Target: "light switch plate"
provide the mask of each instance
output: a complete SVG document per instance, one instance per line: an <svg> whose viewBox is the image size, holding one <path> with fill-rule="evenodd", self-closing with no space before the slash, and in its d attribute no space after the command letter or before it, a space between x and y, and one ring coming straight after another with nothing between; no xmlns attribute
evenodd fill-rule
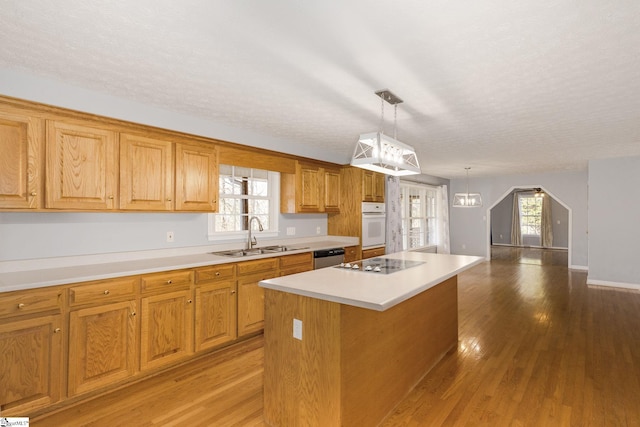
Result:
<svg viewBox="0 0 640 427"><path fill-rule="evenodd" d="M293 321L293 336L295 339L302 340L302 321L294 318Z"/></svg>

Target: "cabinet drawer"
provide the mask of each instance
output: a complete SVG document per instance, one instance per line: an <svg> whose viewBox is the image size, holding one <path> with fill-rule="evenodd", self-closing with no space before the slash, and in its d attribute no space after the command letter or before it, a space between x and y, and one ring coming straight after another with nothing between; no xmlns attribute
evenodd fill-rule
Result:
<svg viewBox="0 0 640 427"><path fill-rule="evenodd" d="M197 284L225 279L229 279L234 277L235 273L235 264L223 264L204 268L197 269L195 272L195 282Z"/></svg>
<svg viewBox="0 0 640 427"><path fill-rule="evenodd" d="M127 277L122 278L83 283L69 288L69 302L70 306L75 306L90 303L110 302L135 295L139 281L139 277Z"/></svg>
<svg viewBox="0 0 640 427"><path fill-rule="evenodd" d="M56 312L60 313L63 303L63 290L59 287L53 288L44 288L33 290L18 291L6 293L0 293L0 317L17 316L28 314L55 310Z"/></svg>
<svg viewBox="0 0 640 427"><path fill-rule="evenodd" d="M178 270L180 271L164 272L155 274L145 275L141 277L141 286L142 292L163 291L168 291L172 290L185 289L189 288L193 281L193 271L189 270Z"/></svg>
<svg viewBox="0 0 640 427"><path fill-rule="evenodd" d="M238 263L237 268L237 274L242 275L251 274L261 272L273 271L277 270L278 266L278 258L268 258L259 260L249 261Z"/></svg>
<svg viewBox="0 0 640 427"><path fill-rule="evenodd" d="M280 258L280 268L285 268L293 266L304 265L308 265L311 270L313 261L312 255L311 251L306 253L303 253L291 255L284 256Z"/></svg>
<svg viewBox="0 0 640 427"><path fill-rule="evenodd" d="M312 266L304 265L295 265L297 266L293 266L283 269L280 270L280 276L284 276L303 272L309 271L313 269Z"/></svg>
<svg viewBox="0 0 640 427"><path fill-rule="evenodd" d="M365 259L381 256L385 254L385 248L383 247L379 247L381 248L376 248L364 250L362 250L362 258Z"/></svg>

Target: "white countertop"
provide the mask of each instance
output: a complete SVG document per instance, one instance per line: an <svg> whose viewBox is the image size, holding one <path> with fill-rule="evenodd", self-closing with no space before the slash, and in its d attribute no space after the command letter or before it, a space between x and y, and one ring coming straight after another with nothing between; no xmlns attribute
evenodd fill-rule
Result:
<svg viewBox="0 0 640 427"><path fill-rule="evenodd" d="M251 260L354 245L360 244L358 238L338 236L322 236L317 238L297 239L289 241L267 242L260 246L279 244L305 247L307 249L241 257L228 257L210 254L210 252L238 248L238 245L192 247L168 251L147 251L131 253L104 254L97 256L66 257L58 259L30 260L13 263L13 272L5 265L0 271L0 292L5 292L112 278L228 263L232 263Z"/></svg>
<svg viewBox="0 0 640 427"><path fill-rule="evenodd" d="M382 257L383 258L422 261L423 264L388 274L348 270L341 268L332 267L261 281L259 286L275 290L379 311L383 311L396 305L484 261L483 257L412 252L400 252Z"/></svg>

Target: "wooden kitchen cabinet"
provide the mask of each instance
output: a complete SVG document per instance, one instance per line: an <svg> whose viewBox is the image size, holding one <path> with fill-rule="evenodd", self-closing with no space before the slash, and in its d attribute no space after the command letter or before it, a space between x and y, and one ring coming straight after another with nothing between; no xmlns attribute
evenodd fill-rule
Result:
<svg viewBox="0 0 640 427"><path fill-rule="evenodd" d="M70 312L68 393L70 397L107 386L133 376L137 371L137 359L139 343L137 332L137 300L130 300L121 302L74 310Z"/></svg>
<svg viewBox="0 0 640 427"><path fill-rule="evenodd" d="M46 192L45 207L57 209L98 210L112 210L117 208L118 160L117 162L118 141L116 132L109 130L82 124L68 123L60 121L48 121L46 129L46 177L45 186Z"/></svg>
<svg viewBox="0 0 640 427"><path fill-rule="evenodd" d="M120 209L133 210L171 211L174 207L174 184L173 143L170 141L138 135L123 133L120 136Z"/></svg>
<svg viewBox="0 0 640 427"><path fill-rule="evenodd" d="M313 252L306 252L304 253L294 254L280 257L279 260L280 276L283 276L313 270Z"/></svg>
<svg viewBox="0 0 640 427"><path fill-rule="evenodd" d="M336 212L340 212L341 188L340 169L332 169L324 168L324 211L328 213Z"/></svg>
<svg viewBox="0 0 640 427"><path fill-rule="evenodd" d="M195 307L195 348L196 352L214 347L235 340L237 336L237 289L234 264L223 264L196 270Z"/></svg>
<svg viewBox="0 0 640 427"><path fill-rule="evenodd" d="M259 286L259 282L267 279L277 277L279 273L279 264L277 258L268 258L264 259L237 263L238 309L238 336L241 337L248 334L261 331L264 327L264 290Z"/></svg>
<svg viewBox="0 0 640 427"><path fill-rule="evenodd" d="M143 297L141 301L141 349L140 366L141 370L147 370L168 365L184 358L193 353L193 302L190 290L184 290Z"/></svg>
<svg viewBox="0 0 640 427"><path fill-rule="evenodd" d="M385 255L385 247L377 247L379 248L374 248L363 250L362 251L362 259L365 259L377 257L384 255Z"/></svg>
<svg viewBox="0 0 640 427"><path fill-rule="evenodd" d="M285 173L281 174L281 213L309 213L340 212L340 171L336 168L327 168L318 163L296 161L296 174Z"/></svg>
<svg viewBox="0 0 640 427"><path fill-rule="evenodd" d="M42 193L42 175L43 168L42 159L43 135L42 120L24 114L7 111L1 111L0 119L0 208L36 209L41 207Z"/></svg>
<svg viewBox="0 0 640 427"><path fill-rule="evenodd" d="M380 173L366 170L362 170L362 201L369 202L384 202L385 194L385 175Z"/></svg>
<svg viewBox="0 0 640 427"><path fill-rule="evenodd" d="M356 245L357 246L353 246L345 247L344 262L351 262L356 261L362 259L362 254L360 246Z"/></svg>
<svg viewBox="0 0 640 427"><path fill-rule="evenodd" d="M218 193L219 189L217 151L215 146L193 145L176 143L175 152L176 165L175 178L175 209L179 211L195 211L216 212L218 205Z"/></svg>
<svg viewBox="0 0 640 427"><path fill-rule="evenodd" d="M65 333L62 312L64 298L62 289L57 287L44 290L36 290L18 291L0 294L0 406L3 416L21 416L56 403L62 398L63 377L65 373L63 351Z"/></svg>

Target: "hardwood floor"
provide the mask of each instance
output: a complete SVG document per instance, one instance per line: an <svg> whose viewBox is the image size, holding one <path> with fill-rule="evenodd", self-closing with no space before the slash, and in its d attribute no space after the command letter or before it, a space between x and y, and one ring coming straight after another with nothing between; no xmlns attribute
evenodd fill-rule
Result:
<svg viewBox="0 0 640 427"><path fill-rule="evenodd" d="M640 426L640 292L586 286L586 273L567 270L566 265L520 263L516 257L503 257L477 266L459 276L459 344L457 350L446 356L409 394L382 425L392 426ZM195 426L262 425L262 338L258 337L248 342L98 399L31 421L32 426L155 426L186 425Z"/></svg>

